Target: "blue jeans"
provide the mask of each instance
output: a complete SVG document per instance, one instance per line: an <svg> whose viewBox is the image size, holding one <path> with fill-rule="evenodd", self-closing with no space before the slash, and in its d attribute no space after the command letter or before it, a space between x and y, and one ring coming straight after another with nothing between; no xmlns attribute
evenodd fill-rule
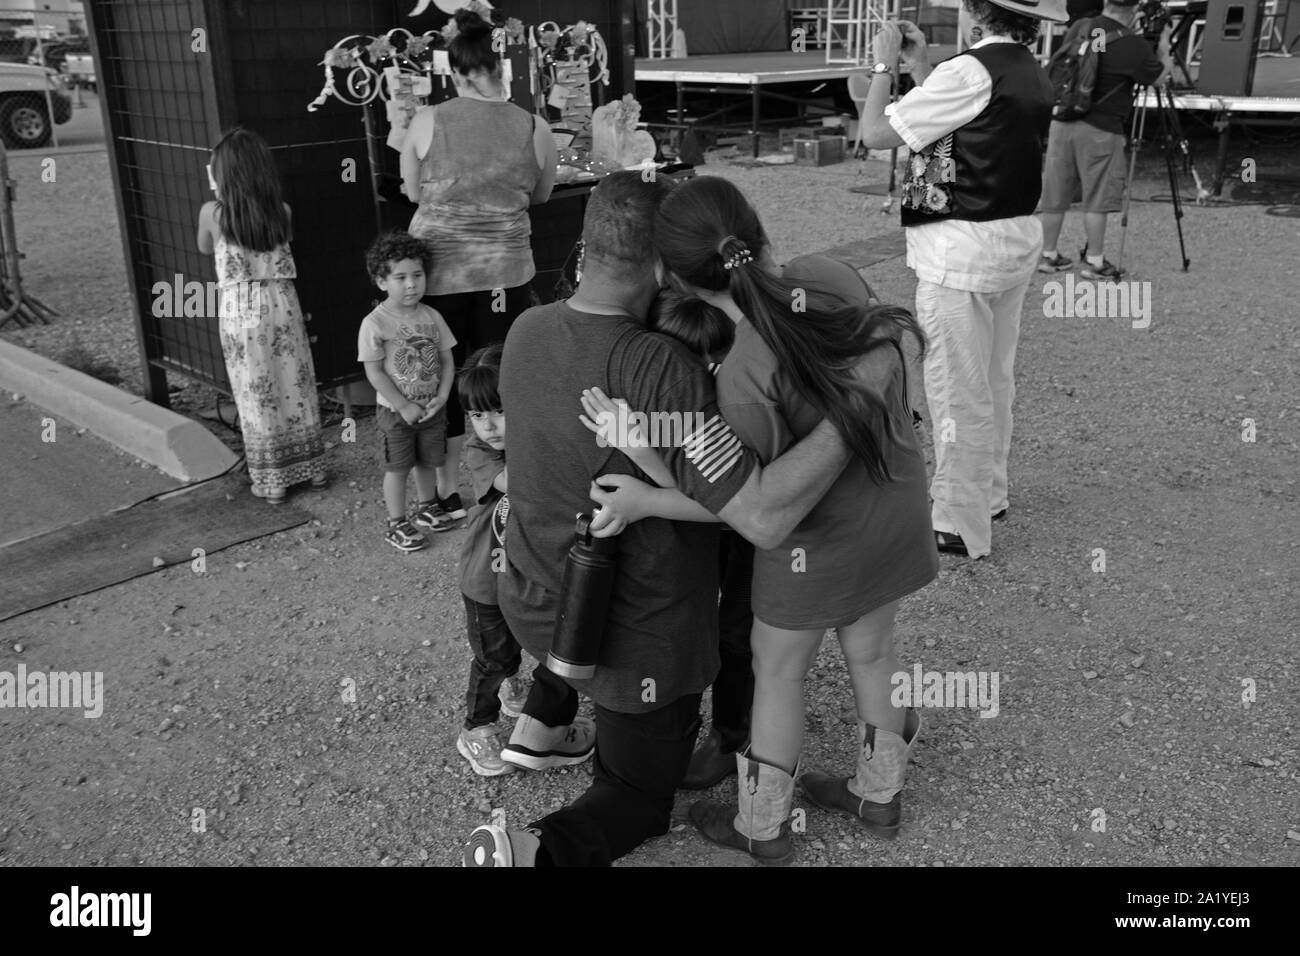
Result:
<svg viewBox="0 0 1300 956"><path fill-rule="evenodd" d="M466 719L463 727L467 730L494 723L498 718L500 710L498 691L505 678L516 675L521 665L521 649L511 632L498 606L480 603L462 594L466 609L467 635L473 655L468 681Z"/></svg>

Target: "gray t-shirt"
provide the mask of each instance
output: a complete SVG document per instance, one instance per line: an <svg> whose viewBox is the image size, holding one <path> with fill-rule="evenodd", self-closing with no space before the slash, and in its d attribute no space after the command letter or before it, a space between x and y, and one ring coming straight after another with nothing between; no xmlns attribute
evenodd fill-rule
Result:
<svg viewBox="0 0 1300 956"><path fill-rule="evenodd" d="M886 443L886 460L893 480L877 485L870 479L863 464L855 457L791 535L775 549L756 550L752 586L754 616L771 626L789 629L817 629L849 624L866 613L922 587L938 575L938 559L928 506L925 462L916 437L906 397L904 367L899 349L886 343L861 359L863 376L887 402L896 441ZM737 325L735 341L717 373L718 402L725 417L745 444L754 449L763 465L771 462L812 431L824 417L803 397L752 324L744 320ZM867 288L852 270L830 268L811 256L787 265L786 278L806 273L824 279L824 287L846 301L865 302Z"/></svg>
<svg viewBox="0 0 1300 956"><path fill-rule="evenodd" d="M679 342L646 330L637 318L580 313L561 302L526 310L515 322L506 341L500 379L501 399L509 422L510 482L506 573L498 576L498 599L513 633L530 653L543 660L552 640L557 600L567 551L573 542L575 515L595 508L588 494L592 480L603 474L630 474L650 480L617 448L602 448L579 420L581 389L594 386L642 411L666 413L681 425L661 428L661 437L685 442L658 449L681 491L716 514L738 493L756 464L753 453L741 445L718 411L712 379L702 362ZM618 536L617 576L596 674L591 680L569 682L605 707L622 712L648 712L710 685L718 670L718 524L647 519L632 524Z"/></svg>

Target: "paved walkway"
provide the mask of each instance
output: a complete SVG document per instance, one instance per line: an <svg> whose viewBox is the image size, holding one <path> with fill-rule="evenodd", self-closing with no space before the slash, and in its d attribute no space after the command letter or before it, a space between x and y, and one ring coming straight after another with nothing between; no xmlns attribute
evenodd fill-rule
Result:
<svg viewBox="0 0 1300 956"><path fill-rule="evenodd" d="M111 511L167 490L181 487L181 483L153 468L147 468L87 431L79 434L76 426L24 401L15 401L10 393L0 396L0 488L0 546ZM53 420L52 442L42 441L46 419Z"/></svg>

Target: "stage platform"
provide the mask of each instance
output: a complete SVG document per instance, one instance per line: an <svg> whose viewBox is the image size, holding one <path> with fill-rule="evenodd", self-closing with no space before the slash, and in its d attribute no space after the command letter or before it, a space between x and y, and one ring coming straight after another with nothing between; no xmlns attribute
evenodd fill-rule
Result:
<svg viewBox="0 0 1300 956"><path fill-rule="evenodd" d="M1219 138L1212 192L1215 197L1221 195L1225 177L1232 125L1262 125L1285 126L1300 125L1300 56L1286 57L1272 57L1260 56L1257 60L1251 95L1215 94L1189 90L1172 92L1172 103L1178 111L1209 112L1219 134ZM1136 102L1152 110L1157 104L1156 95L1150 88L1138 95ZM1191 72L1193 81L1199 80L1199 64L1194 63Z"/></svg>
<svg viewBox="0 0 1300 956"><path fill-rule="evenodd" d="M639 82L672 83L676 87L677 117L683 116L685 92L727 93L730 87L748 88L751 101L750 124L743 131L753 139L753 156L758 157L761 125L760 109L762 99L766 97L807 106L802 101L767 88L787 84L844 80L852 73L865 71L865 67L851 64L827 64L824 49L802 53L787 51L714 54L663 59L638 58L635 63L635 80ZM710 128L710 121L729 110L724 109L693 120L690 125L702 129Z"/></svg>

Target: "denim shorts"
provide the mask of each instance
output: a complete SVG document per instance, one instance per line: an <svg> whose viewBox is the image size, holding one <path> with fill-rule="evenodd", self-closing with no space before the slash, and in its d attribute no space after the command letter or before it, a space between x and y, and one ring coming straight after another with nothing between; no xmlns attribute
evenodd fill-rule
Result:
<svg viewBox="0 0 1300 956"><path fill-rule="evenodd" d="M376 420L379 428L380 446L379 460L385 472L407 472L414 466L436 467L444 464L446 456L446 423L445 406L431 420L415 425L407 424L400 414L382 405L376 408Z"/></svg>

